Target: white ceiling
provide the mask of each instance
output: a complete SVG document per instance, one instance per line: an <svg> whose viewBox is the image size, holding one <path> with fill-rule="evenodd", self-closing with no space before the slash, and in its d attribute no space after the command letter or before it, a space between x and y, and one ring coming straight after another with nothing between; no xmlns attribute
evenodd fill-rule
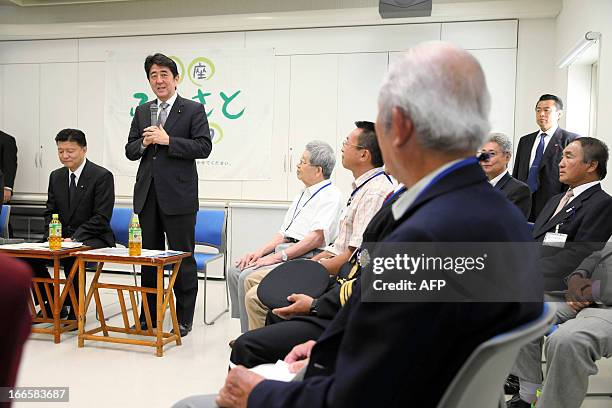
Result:
<svg viewBox="0 0 612 408"><path fill-rule="evenodd" d="M490 20L521 18L554 18L562 8L562 0L433 0L432 16L404 19L381 19L378 13L379 0L0 0L0 41L5 40L44 38L75 38L88 37L201 32L238 31L268 29L299 28L455 21ZM39 2L39 6L21 6L28 2Z"/></svg>

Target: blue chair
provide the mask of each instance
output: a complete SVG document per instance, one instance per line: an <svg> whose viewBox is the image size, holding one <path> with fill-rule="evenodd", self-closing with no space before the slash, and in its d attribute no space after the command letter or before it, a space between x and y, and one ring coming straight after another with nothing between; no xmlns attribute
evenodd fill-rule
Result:
<svg viewBox="0 0 612 408"><path fill-rule="evenodd" d="M545 302L542 314L536 320L522 325L506 333L500 334L485 342L474 350L452 381L436 408L457 408L490 407L498 406L501 408L506 406L502 395L503 383L514 364L520 348L533 340L543 337L553 326L556 311L554 305Z"/></svg>
<svg viewBox="0 0 612 408"><path fill-rule="evenodd" d="M0 237L7 239L9 238L9 229L8 227L11 207L8 205L2 205L2 207L0 215Z"/></svg>
<svg viewBox="0 0 612 408"><path fill-rule="evenodd" d="M209 253L195 252L194 256L196 263L198 272L203 272L204 276L204 291L203 295L204 311L204 323L211 326L220 316L229 311L229 295L226 272L226 264L227 260L226 253L227 221L226 210L203 209L197 212L195 232L195 241L196 245L203 245L216 248L218 253ZM222 311L210 321L207 321L206 312L207 305L206 301L207 297L207 266L210 262L223 257L223 280L225 281L226 303L225 309Z"/></svg>
<svg viewBox="0 0 612 408"><path fill-rule="evenodd" d="M114 234L116 243L128 247L129 237L129 228L133 212L132 208L118 207L114 207L110 224L112 230ZM132 265L132 272L134 279L134 285L138 285L136 269L135 265ZM140 301L139 292L136 292L137 299Z"/></svg>

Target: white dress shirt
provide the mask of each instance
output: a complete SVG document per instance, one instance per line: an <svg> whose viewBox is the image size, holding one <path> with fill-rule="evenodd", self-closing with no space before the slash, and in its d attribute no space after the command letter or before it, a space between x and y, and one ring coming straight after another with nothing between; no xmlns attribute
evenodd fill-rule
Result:
<svg viewBox="0 0 612 408"><path fill-rule="evenodd" d="M167 106L166 111L167 115L166 118L168 118L173 105L177 98L178 94L176 91L173 96L166 101L164 102L168 104L168 108ZM157 101L158 113L158 117L162 110L161 105L162 101L158 98Z"/></svg>
<svg viewBox="0 0 612 408"><path fill-rule="evenodd" d="M504 171L497 176L488 182L494 187L495 187L500 180L509 172L507 171L508 170Z"/></svg>
<svg viewBox="0 0 612 408"><path fill-rule="evenodd" d="M78 185L79 180L83 169L86 163L87 159L84 159L80 166L73 172L69 170L68 181L68 185L70 188L70 182L72 173L73 175L74 173L76 177L75 180L75 185L79 186Z"/></svg>
<svg viewBox="0 0 612 408"><path fill-rule="evenodd" d="M599 180L587 183L578 186L574 188L572 188L573 195L570 199L566 205L570 203L583 192L596 185L600 184Z"/></svg>
<svg viewBox="0 0 612 408"><path fill-rule="evenodd" d="M289 208L279 231L285 238L292 238L296 240L301 240L312 231L323 230L325 242L321 247L322 249L336 238L338 231L339 218L342 206L342 198L340 190L328 179L322 181L303 190L296 195Z"/></svg>
<svg viewBox="0 0 612 408"><path fill-rule="evenodd" d="M537 135L536 138L532 147L529 164L532 165L536 154L537 148L540 142L540 137L542 133L546 133L546 135L544 139L544 151L546 151L546 149L552 137L558 128L558 124L557 126L552 127L545 132L544 132L540 130Z"/></svg>

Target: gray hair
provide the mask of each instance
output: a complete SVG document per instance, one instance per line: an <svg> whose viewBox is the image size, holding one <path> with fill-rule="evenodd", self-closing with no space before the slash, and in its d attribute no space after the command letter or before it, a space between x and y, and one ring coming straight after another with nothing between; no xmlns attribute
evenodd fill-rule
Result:
<svg viewBox="0 0 612 408"><path fill-rule="evenodd" d="M512 143L510 139L506 134L502 133L493 132L489 134L488 142L493 142L497 144L500 148L502 153L512 155L512 149L513 151Z"/></svg>
<svg viewBox="0 0 612 408"><path fill-rule="evenodd" d="M490 108L490 98L484 74L480 65L473 55L462 49L449 43L434 41L420 44L408 50L401 60L392 65L379 92L379 106L381 118L386 128L390 125L392 108L397 107L412 121L420 144L427 149L449 152L476 151L482 144L491 127L488 119Z"/></svg>
<svg viewBox="0 0 612 408"><path fill-rule="evenodd" d="M321 167L324 178L329 179L334 168L336 160L334 151L328 143L320 140L315 140L308 143L304 149L310 153L310 164Z"/></svg>

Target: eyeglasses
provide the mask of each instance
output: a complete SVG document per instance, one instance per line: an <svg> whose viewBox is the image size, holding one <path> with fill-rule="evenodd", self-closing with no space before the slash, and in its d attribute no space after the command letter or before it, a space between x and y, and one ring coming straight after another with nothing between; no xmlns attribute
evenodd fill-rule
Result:
<svg viewBox="0 0 612 408"><path fill-rule="evenodd" d="M347 145L348 145L361 149L365 149L365 146L358 145L350 143L349 144L348 137L342 142L342 145L343 147Z"/></svg>
<svg viewBox="0 0 612 408"><path fill-rule="evenodd" d="M319 167L321 166L314 165L311 163L307 162L303 159L300 159L299 163L298 161L298 166L302 166L307 165L315 167Z"/></svg>

